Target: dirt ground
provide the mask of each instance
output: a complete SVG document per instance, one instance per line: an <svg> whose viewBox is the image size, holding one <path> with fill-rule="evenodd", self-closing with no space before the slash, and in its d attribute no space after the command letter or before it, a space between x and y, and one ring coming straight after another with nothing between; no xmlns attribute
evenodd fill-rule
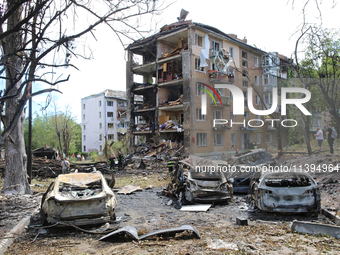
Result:
<svg viewBox="0 0 340 255"><path fill-rule="evenodd" d="M292 232L288 225L294 220L334 224L327 218L321 214L315 215L295 214L285 215L261 212L252 208L247 202L246 196L236 195L231 203L214 205L206 212L184 212L174 208L169 202L170 198L160 195L168 177L164 173L125 174L117 175L117 185L119 186L137 182L148 189L128 195L116 195L118 203L117 212L117 223L109 225L110 230L118 227L133 226L137 228L140 235L155 230L176 227L183 225L193 225L199 232L202 239L195 239L191 233L184 232L173 237L153 238L137 242L130 239L113 237L103 241L97 240L103 235L97 234L90 234L71 228L48 228L46 232L38 229L39 219L38 215L23 235L19 236L5 254L212 254L320 254L340 254L340 240L325 235L321 236L306 235ZM320 186L322 197L322 207L331 210L338 210L340 190L339 176L337 172L322 174L313 174ZM30 212L39 202L40 194L31 196L25 196L25 200L20 205L18 198L0 195L1 211L0 210L1 223L5 214L9 218L19 218L26 207ZM338 164L340 159L338 156L327 156L323 153L310 156L294 156L286 155L279 160L280 164L293 164L302 162L306 164L327 163ZM248 218L248 226L239 226L235 224L237 217ZM1 230L3 234L7 229L4 221ZM101 226L102 231L109 226ZM218 248L218 244L226 248ZM35 186L42 188L40 184Z"/></svg>

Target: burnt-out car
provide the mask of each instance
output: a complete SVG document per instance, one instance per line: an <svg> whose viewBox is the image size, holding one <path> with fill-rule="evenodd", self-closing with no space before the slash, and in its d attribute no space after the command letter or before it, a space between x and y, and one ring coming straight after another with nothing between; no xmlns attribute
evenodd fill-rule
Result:
<svg viewBox="0 0 340 255"><path fill-rule="evenodd" d="M234 191L236 193L248 193L250 183L255 173L260 172L263 166L272 166L277 164L276 158L269 153L263 149L255 149L242 153L237 154L232 157L224 165L220 160L219 166L224 166L222 165L228 166L228 171L224 173L228 179L232 182Z"/></svg>
<svg viewBox="0 0 340 255"><path fill-rule="evenodd" d="M115 210L117 203L114 193L109 187L101 172L96 171L91 173L74 173L59 175L49 187L42 199L41 210L46 219L47 223L52 224L59 222L69 223L75 225L86 225L101 224L115 220Z"/></svg>
<svg viewBox="0 0 340 255"><path fill-rule="evenodd" d="M213 163L213 161L194 156L191 155L188 159L179 162L178 177L183 196L182 197L185 202L211 203L214 202L226 202L231 200L233 195L233 187L231 183L227 180L222 172L217 171L217 165Z"/></svg>
<svg viewBox="0 0 340 255"><path fill-rule="evenodd" d="M263 211L274 212L287 212L291 213L310 212L319 212L321 204L319 188L314 179L308 174L303 172L299 173L293 172L281 172L273 173L263 173L260 177L253 180L251 186L251 192L256 207Z"/></svg>

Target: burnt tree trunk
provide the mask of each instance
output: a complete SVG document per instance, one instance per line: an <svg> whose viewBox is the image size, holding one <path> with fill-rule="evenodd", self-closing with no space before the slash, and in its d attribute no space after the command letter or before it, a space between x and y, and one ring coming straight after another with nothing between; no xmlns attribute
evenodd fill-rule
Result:
<svg viewBox="0 0 340 255"><path fill-rule="evenodd" d="M24 138L24 127L25 115L22 110L18 123L5 141L5 152L6 166L4 184L5 193L12 193L27 194L31 193L31 190L27 180L26 168L27 158L25 151ZM21 72L23 68L23 55L19 52L14 55L10 54L21 48L23 41L22 32L18 31L7 37L7 41L3 42L4 55L8 56L7 60L9 64L6 69L6 91L10 95L15 95L21 85L21 81L16 79L17 74ZM3 120L6 128L12 121L21 98L21 94L7 100L5 106L5 115ZM10 30L16 26L21 20L22 8L17 8L11 15L8 20L8 30ZM8 0L7 2L9 10L17 1L15 0Z"/></svg>

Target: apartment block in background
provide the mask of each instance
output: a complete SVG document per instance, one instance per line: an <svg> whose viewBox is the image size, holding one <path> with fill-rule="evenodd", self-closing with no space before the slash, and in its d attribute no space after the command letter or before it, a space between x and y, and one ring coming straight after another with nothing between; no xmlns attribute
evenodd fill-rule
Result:
<svg viewBox="0 0 340 255"><path fill-rule="evenodd" d="M81 109L82 131L82 151L87 152L95 149L100 152L104 149L105 140L112 141L116 141L125 136L127 132L128 122L126 114L126 95L125 91L107 90L103 91L103 92L86 97L81 99Z"/></svg>

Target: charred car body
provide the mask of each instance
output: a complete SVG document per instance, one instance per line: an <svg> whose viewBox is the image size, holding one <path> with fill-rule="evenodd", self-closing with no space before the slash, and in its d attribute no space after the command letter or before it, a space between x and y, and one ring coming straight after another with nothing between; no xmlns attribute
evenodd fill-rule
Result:
<svg viewBox="0 0 340 255"><path fill-rule="evenodd" d="M187 202L222 202L231 200L233 195L233 188L231 183L227 180L222 172L213 172L208 169L201 169L201 171L197 170L197 166L212 166L214 165L213 161L208 160L191 155L188 159L179 162L179 167L177 171L177 177L180 189L182 193L182 199Z"/></svg>
<svg viewBox="0 0 340 255"><path fill-rule="evenodd" d="M259 178L255 178L252 182L251 186L252 196L254 200L255 206L264 211L273 212L290 212L294 213L301 212L318 212L321 207L320 193L317 184L313 178L308 173L282 172L276 173L268 173L262 174Z"/></svg>
<svg viewBox="0 0 340 255"><path fill-rule="evenodd" d="M227 166L231 169L226 176L233 184L233 188L235 193L248 193L251 180L252 180L255 173L261 171L262 166L272 166L277 164L276 158L263 149L255 149L250 151L235 155L228 160ZM219 165L223 165L221 162ZM232 172L232 175L229 173Z"/></svg>
<svg viewBox="0 0 340 255"><path fill-rule="evenodd" d="M115 209L117 202L114 193L108 186L106 181L101 172L93 172L91 173L76 173L59 175L47 190L42 199L41 210L45 216L48 223L53 224L59 222L70 223L74 225L88 225L99 224L115 220Z"/></svg>

